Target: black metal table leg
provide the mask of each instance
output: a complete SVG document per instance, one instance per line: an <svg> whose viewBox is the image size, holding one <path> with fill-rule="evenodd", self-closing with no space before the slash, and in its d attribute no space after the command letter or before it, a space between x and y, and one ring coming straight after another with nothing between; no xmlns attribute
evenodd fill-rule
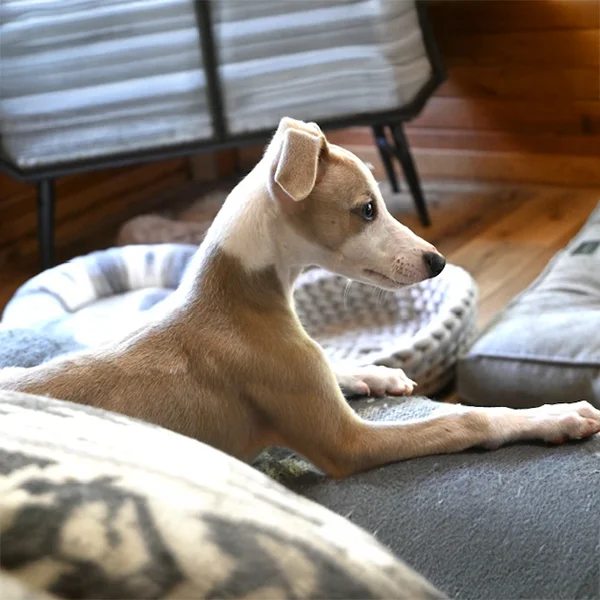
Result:
<svg viewBox="0 0 600 600"><path fill-rule="evenodd" d="M383 125L374 125L372 128L379 154L385 169L387 177L393 192L397 194L400 190L392 158L393 150L390 145Z"/></svg>
<svg viewBox="0 0 600 600"><path fill-rule="evenodd" d="M226 138L226 129L224 103L224 98L221 87L217 49L217 44L214 38L213 22L210 2L206 0L194 0L194 4L202 57L206 88L207 99L214 133L217 139L221 141Z"/></svg>
<svg viewBox="0 0 600 600"><path fill-rule="evenodd" d="M431 222L428 210L422 189L419 177L402 125L398 123L391 123L389 126L392 133L395 149L395 153L401 165L418 213L421 223L425 226L429 226Z"/></svg>
<svg viewBox="0 0 600 600"><path fill-rule="evenodd" d="M40 260L42 270L46 269L52 266L54 261L54 233L55 183L53 179L45 179L37 183L38 193L38 233Z"/></svg>

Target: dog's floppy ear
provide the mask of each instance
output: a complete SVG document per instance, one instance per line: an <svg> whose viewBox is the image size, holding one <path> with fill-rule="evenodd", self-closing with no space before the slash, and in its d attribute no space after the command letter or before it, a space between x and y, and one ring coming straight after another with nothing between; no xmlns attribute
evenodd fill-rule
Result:
<svg viewBox="0 0 600 600"><path fill-rule="evenodd" d="M287 195L295 201L302 201L310 194L314 187L317 177L319 160L324 140L323 134L319 135L308 131L294 128L287 128L282 135L281 149L274 176L275 183L280 186Z"/></svg>

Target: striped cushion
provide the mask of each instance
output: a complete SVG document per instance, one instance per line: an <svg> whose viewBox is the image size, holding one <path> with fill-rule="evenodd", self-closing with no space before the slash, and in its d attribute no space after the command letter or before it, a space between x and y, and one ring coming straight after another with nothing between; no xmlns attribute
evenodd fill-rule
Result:
<svg viewBox="0 0 600 600"><path fill-rule="evenodd" d="M215 3L216 28L215 35L218 44L226 111L231 133L242 133L275 127L282 116L291 115L298 119L319 121L349 115L398 109L409 103L423 87L431 75L431 66L425 50L414 0L289 0L275 2L271 0L254 0L250 2L223 1Z"/></svg>
<svg viewBox="0 0 600 600"><path fill-rule="evenodd" d="M0 129L6 151L19 166L28 167L60 161L101 156L135 149L155 147L208 138L212 133L206 100L198 37L192 0L105 0L98 2L87 0L4 0L0 5L0 51L2 71L2 99L0 103Z"/></svg>
<svg viewBox="0 0 600 600"><path fill-rule="evenodd" d="M2 93L0 97L0 132L5 150L15 163L24 168L70 160L110 155L119 152L161 147L211 138L213 132L207 105L198 30L192 0L4 0L0 5L0 56L2 72ZM425 49L413 0L254 0L250 2L216 0L212 1L226 115L232 135L274 128L283 115L312 120L399 109L412 100L428 80L432 70Z"/></svg>

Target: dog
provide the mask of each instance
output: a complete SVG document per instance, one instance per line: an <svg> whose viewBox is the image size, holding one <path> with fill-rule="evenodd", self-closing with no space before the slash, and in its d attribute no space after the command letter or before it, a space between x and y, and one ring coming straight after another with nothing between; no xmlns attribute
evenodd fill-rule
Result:
<svg viewBox="0 0 600 600"><path fill-rule="evenodd" d="M411 395L415 384L400 370L377 366L334 374L318 344L307 335L294 310L292 294L295 279L306 266L319 266L352 279L392 291L439 275L446 259L432 246L390 215L370 169L352 153L328 142L318 125L283 117L261 160L228 196L190 264L180 286L148 322L102 348L62 357L32 368L0 371L0 388L48 396L118 412L156 424L202 441L248 463L269 445L285 446L299 453L332 477L343 477L389 463L426 455L454 453L473 447L493 448L520 440L543 440L552 444L588 437L600 432L600 412L584 401L522 410L458 406L456 413L401 423L367 422L356 415L343 395Z"/></svg>

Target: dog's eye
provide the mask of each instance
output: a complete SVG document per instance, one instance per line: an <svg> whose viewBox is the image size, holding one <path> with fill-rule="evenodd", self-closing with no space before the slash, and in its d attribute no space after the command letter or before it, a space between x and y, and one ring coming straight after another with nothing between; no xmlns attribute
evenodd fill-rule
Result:
<svg viewBox="0 0 600 600"><path fill-rule="evenodd" d="M361 207L361 215L365 220L370 221L375 217L375 210L374 203L372 202L368 202Z"/></svg>

